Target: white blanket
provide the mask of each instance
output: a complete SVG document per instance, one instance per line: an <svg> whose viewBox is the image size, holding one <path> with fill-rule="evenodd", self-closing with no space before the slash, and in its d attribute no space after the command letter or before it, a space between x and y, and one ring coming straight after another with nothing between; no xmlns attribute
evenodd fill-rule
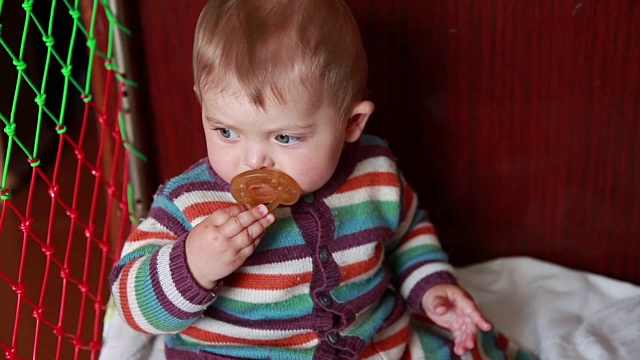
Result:
<svg viewBox="0 0 640 360"><path fill-rule="evenodd" d="M576 271L530 258L519 257L499 259L459 269L457 275L460 282L474 297L485 314L497 328L524 347L533 351L542 359L567 360L640 360L640 287L594 274Z"/></svg>
<svg viewBox="0 0 640 360"><path fill-rule="evenodd" d="M546 262L524 257L512 257L499 259L467 267L456 269L459 282L472 294L487 317L499 330L544 360L640 360L640 287L594 274L572 270ZM162 340L136 333L125 325L118 315L110 317L105 326L103 350L99 360L130 360L164 359Z"/></svg>

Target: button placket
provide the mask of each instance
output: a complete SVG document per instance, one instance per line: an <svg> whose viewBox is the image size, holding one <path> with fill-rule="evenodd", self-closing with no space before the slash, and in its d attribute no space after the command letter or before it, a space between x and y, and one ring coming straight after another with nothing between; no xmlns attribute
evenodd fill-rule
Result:
<svg viewBox="0 0 640 360"><path fill-rule="evenodd" d="M330 247L331 242L335 239L335 217L326 203L312 194L307 194L301 198L301 202L294 207L293 214L296 218L297 223L303 225L300 229L305 239L305 243L312 249L313 277L310 290L314 306L313 312L319 322L314 322L314 329L323 344L319 347L329 351L339 348L345 340L340 333L346 326L343 312L347 310L331 296L331 291L340 285L340 271L339 266L334 259Z"/></svg>

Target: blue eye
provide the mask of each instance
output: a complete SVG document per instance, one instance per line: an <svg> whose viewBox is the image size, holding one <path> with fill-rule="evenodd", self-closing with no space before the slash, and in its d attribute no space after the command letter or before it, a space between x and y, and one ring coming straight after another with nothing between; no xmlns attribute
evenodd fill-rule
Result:
<svg viewBox="0 0 640 360"><path fill-rule="evenodd" d="M227 139L231 138L235 138L239 136L234 132L234 131L227 128L217 128L219 129L214 129L219 132L219 133L222 137Z"/></svg>
<svg viewBox="0 0 640 360"><path fill-rule="evenodd" d="M301 139L297 137L285 134L277 134L275 138L279 143L286 144L293 144L299 142Z"/></svg>

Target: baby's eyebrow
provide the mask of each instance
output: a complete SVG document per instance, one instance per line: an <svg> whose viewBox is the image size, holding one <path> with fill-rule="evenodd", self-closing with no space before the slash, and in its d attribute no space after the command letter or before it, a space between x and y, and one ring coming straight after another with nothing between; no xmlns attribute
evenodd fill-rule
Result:
<svg viewBox="0 0 640 360"><path fill-rule="evenodd" d="M290 131L303 131L308 130L314 127L315 123L306 123L308 124L294 125L285 126L283 127L276 130L285 132Z"/></svg>
<svg viewBox="0 0 640 360"><path fill-rule="evenodd" d="M292 132L305 132L310 130L314 128L316 124L312 122L300 124L289 124L282 126L278 126L267 130L273 132L283 133ZM204 117L207 122L211 125L218 127L227 128L232 128L228 124L223 121L212 115L205 115Z"/></svg>
<svg viewBox="0 0 640 360"><path fill-rule="evenodd" d="M211 124L219 125L223 125L225 124L218 119L212 116L206 115L205 118L205 120Z"/></svg>

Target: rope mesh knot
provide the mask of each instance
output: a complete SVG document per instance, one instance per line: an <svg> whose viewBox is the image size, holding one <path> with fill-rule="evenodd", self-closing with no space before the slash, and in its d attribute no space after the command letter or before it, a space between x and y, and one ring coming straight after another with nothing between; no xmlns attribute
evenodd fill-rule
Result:
<svg viewBox="0 0 640 360"><path fill-rule="evenodd" d="M11 138L13 138L15 135L16 127L17 127L15 123L11 123L7 125L6 125L4 129L4 132Z"/></svg>

